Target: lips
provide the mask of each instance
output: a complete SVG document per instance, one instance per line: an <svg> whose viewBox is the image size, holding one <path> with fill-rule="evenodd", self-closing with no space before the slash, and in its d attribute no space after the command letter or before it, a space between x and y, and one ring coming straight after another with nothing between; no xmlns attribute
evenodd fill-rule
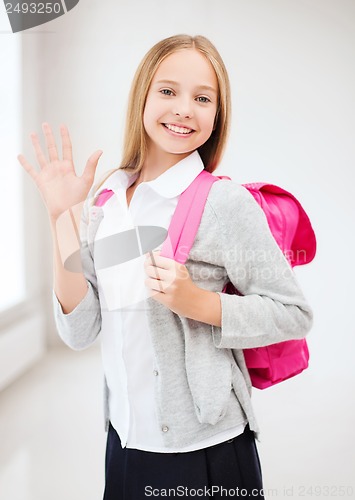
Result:
<svg viewBox="0 0 355 500"><path fill-rule="evenodd" d="M180 125L167 123L163 123L163 126L173 133L185 136L187 136L191 135L194 131L193 129Z"/></svg>

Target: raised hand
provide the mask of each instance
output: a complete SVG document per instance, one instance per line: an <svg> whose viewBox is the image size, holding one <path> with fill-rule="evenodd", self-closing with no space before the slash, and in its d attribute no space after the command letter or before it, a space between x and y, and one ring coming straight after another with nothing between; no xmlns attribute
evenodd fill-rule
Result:
<svg viewBox="0 0 355 500"><path fill-rule="evenodd" d="M60 129L62 142L62 159L59 158L55 140L49 123L43 123L42 127L48 151L49 161L45 156L40 145L38 137L36 133L31 133L31 138L40 169L39 171L33 168L26 158L21 154L17 157L20 163L32 178L37 186L40 192L48 212L49 218L55 220L65 211L77 205L85 200L94 180L96 168L102 151L98 150L91 155L87 162L83 173L81 177L77 176L74 168L72 152L72 146L67 126L61 125Z"/></svg>

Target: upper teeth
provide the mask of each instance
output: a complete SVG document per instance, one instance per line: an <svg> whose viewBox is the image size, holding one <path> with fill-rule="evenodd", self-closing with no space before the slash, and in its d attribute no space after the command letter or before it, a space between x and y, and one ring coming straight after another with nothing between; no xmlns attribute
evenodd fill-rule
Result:
<svg viewBox="0 0 355 500"><path fill-rule="evenodd" d="M171 130L178 133L186 134L191 132L193 130L191 129L190 129L182 127L178 127L173 125L167 124L165 124L166 127Z"/></svg>

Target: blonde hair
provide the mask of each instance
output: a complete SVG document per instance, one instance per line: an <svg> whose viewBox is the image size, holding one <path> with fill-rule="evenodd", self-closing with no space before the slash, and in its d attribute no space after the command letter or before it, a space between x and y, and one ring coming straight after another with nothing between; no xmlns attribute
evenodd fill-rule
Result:
<svg viewBox="0 0 355 500"><path fill-rule="evenodd" d="M230 130L231 102L229 77L221 56L211 42L203 36L192 36L181 34L164 39L154 45L146 54L137 69L131 87L128 103L123 150L123 156L120 166L105 173L103 178L96 187L95 192L114 171L121 169L128 171L132 174L139 172L142 168L147 155L147 137L143 123L143 116L147 95L154 75L162 61L171 54L182 49L194 49L200 51L213 66L218 82L218 103L213 132L209 138L198 150L206 170L212 172L216 169L223 155Z"/></svg>

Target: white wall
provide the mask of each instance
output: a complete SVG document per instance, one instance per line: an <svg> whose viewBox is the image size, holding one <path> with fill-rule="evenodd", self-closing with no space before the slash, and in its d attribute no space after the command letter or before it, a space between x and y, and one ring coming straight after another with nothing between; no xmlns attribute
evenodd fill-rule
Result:
<svg viewBox="0 0 355 500"><path fill-rule="evenodd" d="M354 196L351 182L354 163L355 70L353 61L355 5L352 0L238 0L152 1L82 0L73 11L41 28L42 55L39 85L44 112L39 120L30 123L39 133L41 121L49 121L58 131L59 123L66 122L71 133L77 172L81 172L89 155L100 147L104 152L98 173L117 165L119 160L127 95L135 68L146 51L158 40L176 33L203 34L215 43L226 63L233 87L233 129L224 162L216 171L241 182L264 180L279 184L298 196L311 217L318 239L318 254L314 263L296 271L315 313L314 327L310 335L311 365L307 373L284 385L254 396L263 432L260 446L268 486L315 484L342 485L351 482L350 472L354 470L354 407L350 398L355 380L353 356L355 344L353 309ZM339 456L338 442L346 440L349 451L346 456Z"/></svg>
<svg viewBox="0 0 355 500"><path fill-rule="evenodd" d="M119 160L126 102L131 79L138 63L148 48L162 37L181 32L206 35L215 43L227 64L233 87L233 127L227 153L217 173L229 175L241 182L264 180L277 183L299 196L310 215L317 235L319 245L317 259L308 268L297 270L315 310L314 342L319 342L322 351L319 356L316 344L313 354L324 373L328 368L328 358L322 352L342 354L341 372L347 371L350 365L354 328L351 315L352 294L348 292L352 271L350 264L354 241L353 223L354 207L351 182L351 170L354 160L354 95L355 71L351 56L355 36L353 31L355 4L349 1L314 0L310 1L221 1L219 10L212 1L179 2L179 9L166 2L107 2L84 0L70 14L51 22L52 33L42 34L44 54L42 69L44 108L43 121L47 120L58 130L60 122L65 122L71 132L77 171L81 172L89 155L99 147L104 151L97 174L117 165Z"/></svg>

